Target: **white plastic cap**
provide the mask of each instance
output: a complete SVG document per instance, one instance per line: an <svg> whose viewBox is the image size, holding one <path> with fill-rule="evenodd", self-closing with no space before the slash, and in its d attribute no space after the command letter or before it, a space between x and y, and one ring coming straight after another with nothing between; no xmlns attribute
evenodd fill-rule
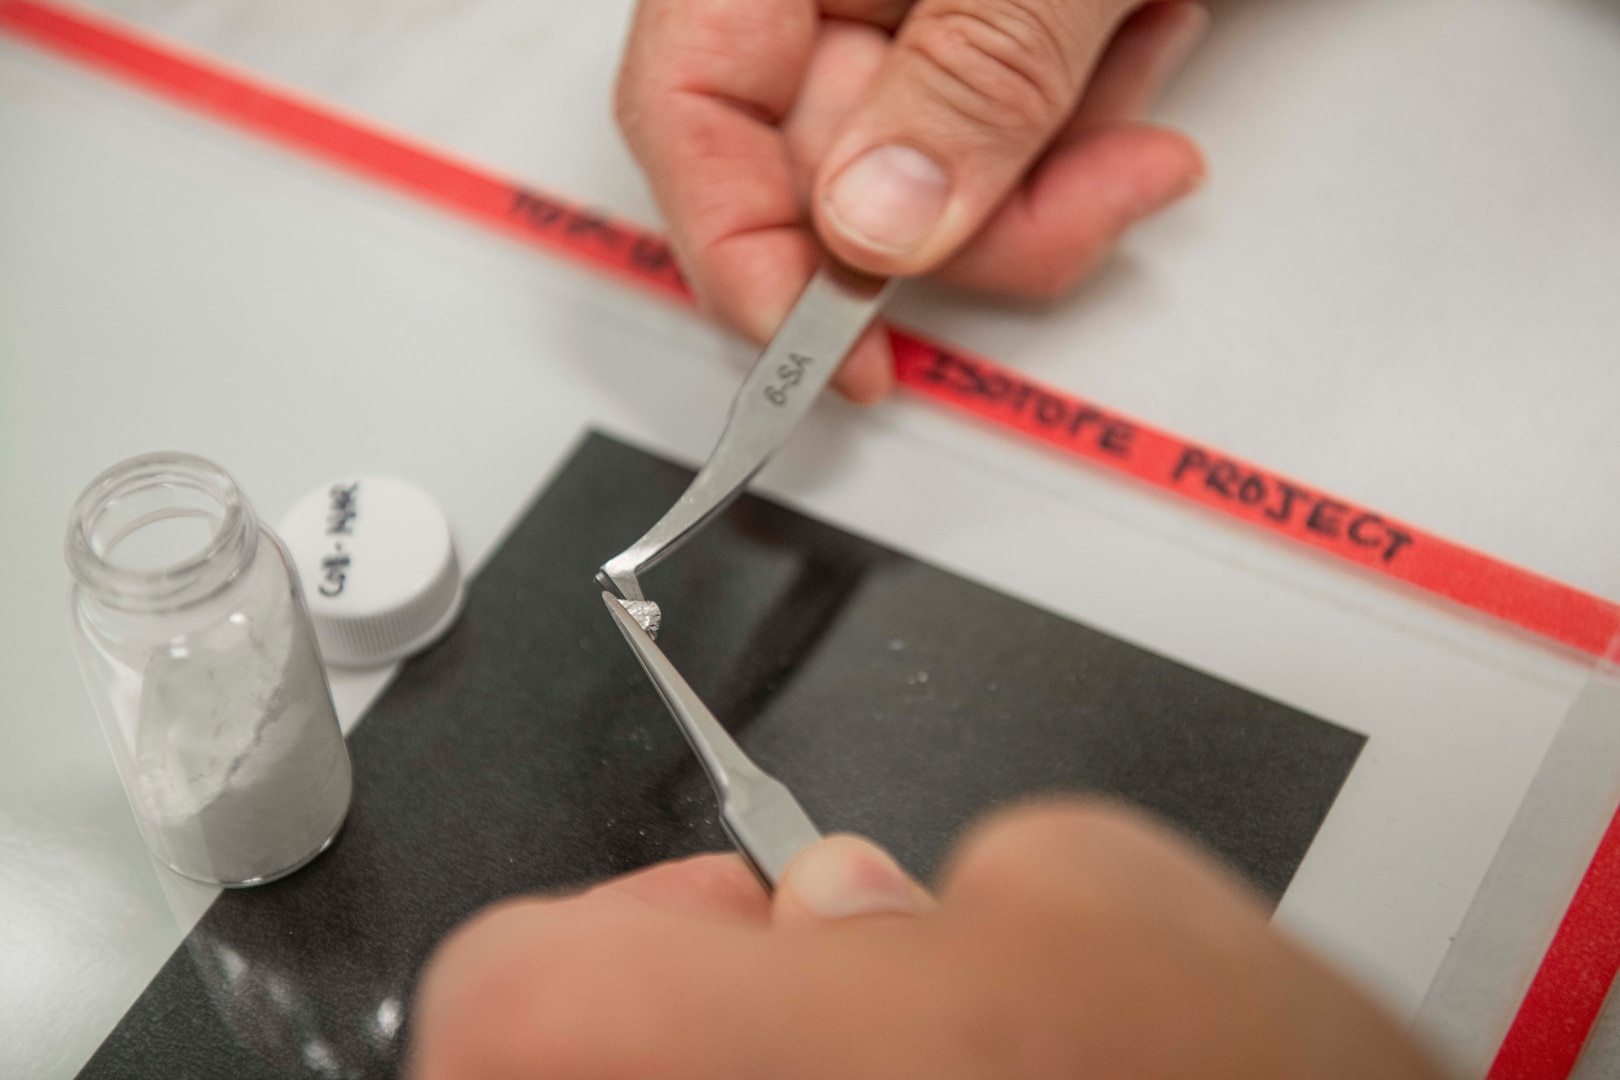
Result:
<svg viewBox="0 0 1620 1080"><path fill-rule="evenodd" d="M418 652L439 638L453 623L463 606L465 591L449 525L441 509L424 491L394 478L366 476L335 481L302 497L280 522L277 531L293 556L322 654L329 664L353 667L379 666Z"/></svg>

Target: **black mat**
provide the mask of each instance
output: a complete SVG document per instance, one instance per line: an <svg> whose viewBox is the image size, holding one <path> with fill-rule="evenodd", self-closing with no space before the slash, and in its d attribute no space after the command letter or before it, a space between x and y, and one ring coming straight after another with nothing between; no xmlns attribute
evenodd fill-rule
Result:
<svg viewBox="0 0 1620 1080"><path fill-rule="evenodd" d="M357 794L336 847L286 881L221 896L87 1065L81 1077L382 1077L397 1069L414 976L434 943L462 918L502 895L576 886L667 857L725 847L710 787L602 607L593 570L643 531L681 492L691 473L600 435L588 438L475 581L463 620L439 646L408 664L351 737ZM1171 819L1221 853L1275 900L1287 885L1361 748L1362 737L774 505L746 497L646 582L665 610L664 649L759 762L790 785L823 829L866 832L927 877L964 824L990 807L1032 792L1078 791L1115 793Z"/></svg>

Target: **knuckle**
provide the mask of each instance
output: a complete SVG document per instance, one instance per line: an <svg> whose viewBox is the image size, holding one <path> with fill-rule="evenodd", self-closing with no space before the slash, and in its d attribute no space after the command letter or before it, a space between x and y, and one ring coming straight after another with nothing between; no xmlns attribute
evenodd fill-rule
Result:
<svg viewBox="0 0 1620 1080"><path fill-rule="evenodd" d="M1027 295L1033 299L1045 301L1058 300L1070 294L1112 255L1113 238L1099 240L1071 251L1050 253L1045 259L1033 260Z"/></svg>
<svg viewBox="0 0 1620 1080"><path fill-rule="evenodd" d="M637 128L640 110L628 73L622 70L615 83L613 95L613 118L618 129L628 139L632 139Z"/></svg>
<svg viewBox="0 0 1620 1080"><path fill-rule="evenodd" d="M1130 814L1100 800L1065 800L1035 804L998 815L982 825L964 847L950 874L949 890L985 895L998 904L1062 910L1087 922L1103 918L1118 899L1112 891L1096 887L1099 878L1091 873L1071 871L1073 864L1085 867L1109 858L1113 848L1134 843L1139 829Z"/></svg>
<svg viewBox="0 0 1620 1080"><path fill-rule="evenodd" d="M1025 0L959 0L916 15L897 45L919 61L925 74L924 87L965 118L988 128L1044 133L1052 129L1068 112L1080 88L1072 59L1071 34L1037 4Z"/></svg>
<svg viewBox="0 0 1620 1080"><path fill-rule="evenodd" d="M1017 291L1023 296L1036 301L1052 301L1064 297L1074 289L1085 273L1085 268L1071 258L1049 258L1032 261Z"/></svg>
<svg viewBox="0 0 1620 1080"><path fill-rule="evenodd" d="M612 90L612 110L615 124L628 140L633 140L643 111L644 86L647 76L649 51L654 51L661 36L656 16L650 4L637 11L616 75Z"/></svg>
<svg viewBox="0 0 1620 1080"><path fill-rule="evenodd" d="M649 71L649 66L638 54L639 50L632 45L617 73L612 89L612 113L615 124L632 148L639 152L639 145L650 124L656 124L657 105L660 97L654 73Z"/></svg>
<svg viewBox="0 0 1620 1080"><path fill-rule="evenodd" d="M422 1073L447 1076L584 1075L602 1056L597 1021L608 998L586 977L598 962L603 944L600 929L569 914L580 899L550 900L516 897L485 908L455 930L433 953L421 976L413 1009L413 1043L419 1056L437 1064Z"/></svg>
<svg viewBox="0 0 1620 1080"><path fill-rule="evenodd" d="M1050 856L1054 846L1066 847L1072 844L1073 830L1086 828L1091 809L1084 803L1045 803L998 813L977 827L964 845L952 871L955 881L983 882L996 886L1021 881L1037 871Z"/></svg>
<svg viewBox="0 0 1620 1080"><path fill-rule="evenodd" d="M453 930L434 950L425 969L426 976L433 982L459 982L469 973L480 976L500 969L488 963L489 957L500 957L505 951L498 946L507 935L508 924L520 919L523 908L532 905L532 901L506 900L485 908Z"/></svg>

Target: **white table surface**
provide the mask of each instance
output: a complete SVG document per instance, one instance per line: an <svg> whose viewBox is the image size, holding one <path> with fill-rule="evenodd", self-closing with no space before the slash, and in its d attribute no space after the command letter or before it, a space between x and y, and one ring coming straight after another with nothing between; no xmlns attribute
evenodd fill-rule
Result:
<svg viewBox="0 0 1620 1080"><path fill-rule="evenodd" d="M423 483L448 506L470 565L478 564L587 424L693 461L705 454L749 350L687 316L0 38L0 1076L71 1076L163 961L211 895L152 868L68 651L60 539L70 503L89 476L126 455L158 448L190 449L225 464L271 521L302 491L346 470L391 471ZM1597 0L1279 0L1220 4L1213 34L1162 110L1207 147L1212 180L1198 196L1133 235L1116 261L1070 301L1031 311L916 289L895 305L901 319L1124 411L1611 598L1620 598L1620 139L1620 7ZM827 519L1370 735L1369 745L1278 912L1280 921L1342 960L1400 1013L1413 1012L1560 718L1586 678L1583 666L912 402L860 411L829 402L761 480L763 490ZM629 4L545 0L121 0L103 5L168 35L542 186L651 223L657 216L609 121L607 92ZM387 674L335 679L344 721L354 723Z"/></svg>

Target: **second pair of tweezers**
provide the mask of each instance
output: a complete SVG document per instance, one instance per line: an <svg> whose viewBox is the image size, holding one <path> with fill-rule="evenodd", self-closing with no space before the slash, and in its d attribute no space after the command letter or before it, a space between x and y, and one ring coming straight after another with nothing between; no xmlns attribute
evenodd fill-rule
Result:
<svg viewBox="0 0 1620 1080"><path fill-rule="evenodd" d="M720 797L721 823L767 887L775 887L793 857L821 835L787 787L754 764L703 704L653 640L662 617L658 606L643 595L638 575L663 559L728 505L791 434L844 359L870 325L886 298L890 283L830 263L818 271L741 386L714 451L674 506L635 544L605 564L597 576L606 606L702 763Z"/></svg>

